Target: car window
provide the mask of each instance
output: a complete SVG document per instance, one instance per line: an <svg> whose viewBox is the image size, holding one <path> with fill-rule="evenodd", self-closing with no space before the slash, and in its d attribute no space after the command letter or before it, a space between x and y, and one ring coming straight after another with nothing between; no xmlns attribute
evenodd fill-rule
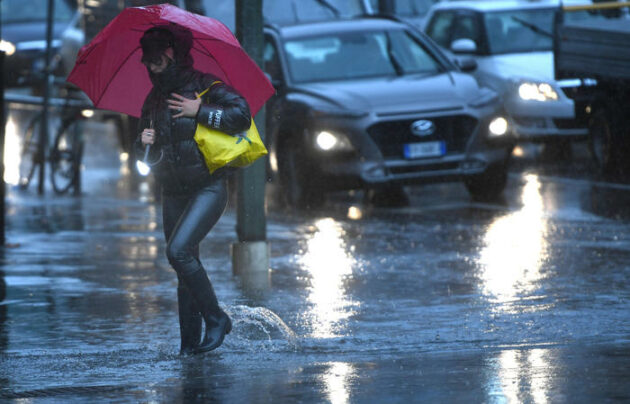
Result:
<svg viewBox="0 0 630 404"><path fill-rule="evenodd" d="M475 15L466 13L467 14L458 14L451 28L451 39L446 48L450 48L450 44L457 39L472 39L479 47L480 43L480 33L478 21Z"/></svg>
<svg viewBox="0 0 630 404"><path fill-rule="evenodd" d="M553 44L552 39L554 12L554 8L547 8L545 9L515 10L510 11L492 12L484 15L484 21L486 29L488 46L490 54L543 51L551 50Z"/></svg>
<svg viewBox="0 0 630 404"><path fill-rule="evenodd" d="M444 48L449 48L451 41L451 30L455 17L455 12L437 12L432 19L427 30L427 35L433 39L436 43Z"/></svg>
<svg viewBox="0 0 630 404"><path fill-rule="evenodd" d="M47 18L47 0L1 0L1 18L2 23L17 23L24 22L45 21ZM54 19L58 21L70 21L74 14L74 7L71 7L69 2L62 0L55 0L54 7Z"/></svg>
<svg viewBox="0 0 630 404"><path fill-rule="evenodd" d="M440 70L440 65L430 53L404 31L397 31L357 32L292 40L285 43L285 50L292 80L297 83L321 81L362 79L372 77L380 77L422 73L431 74Z"/></svg>

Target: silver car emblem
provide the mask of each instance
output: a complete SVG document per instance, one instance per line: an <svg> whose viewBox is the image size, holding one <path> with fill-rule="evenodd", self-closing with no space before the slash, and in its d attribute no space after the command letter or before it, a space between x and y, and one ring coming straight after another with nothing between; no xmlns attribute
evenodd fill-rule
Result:
<svg viewBox="0 0 630 404"><path fill-rule="evenodd" d="M415 135L420 137L432 135L435 132L436 128L435 124L431 121L427 120L416 120L411 125L411 132Z"/></svg>

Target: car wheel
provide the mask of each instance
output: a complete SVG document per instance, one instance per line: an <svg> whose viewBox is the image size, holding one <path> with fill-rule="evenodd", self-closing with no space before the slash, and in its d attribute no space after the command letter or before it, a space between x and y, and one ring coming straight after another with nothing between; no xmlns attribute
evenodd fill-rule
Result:
<svg viewBox="0 0 630 404"><path fill-rule="evenodd" d="M464 181L468 191L474 200L493 200L500 197L507 184L507 166L504 162L499 164L491 165L484 173L468 176Z"/></svg>
<svg viewBox="0 0 630 404"><path fill-rule="evenodd" d="M404 207L410 205L409 197L403 186L397 185L389 185L384 187L369 190L366 192L367 202L372 205L378 207Z"/></svg>
<svg viewBox="0 0 630 404"><path fill-rule="evenodd" d="M604 110L598 110L593 115L589 123L589 145L591 154L599 172L602 174L608 174L613 171L615 164L615 159L613 153L613 134L610 122Z"/></svg>
<svg viewBox="0 0 630 404"><path fill-rule="evenodd" d="M287 143L281 149L281 153L279 153L279 163L281 190L284 201L287 206L304 209L321 207L325 201L325 195L318 183L317 179L312 177L313 170L309 168L309 162L303 151L303 146L296 143Z"/></svg>

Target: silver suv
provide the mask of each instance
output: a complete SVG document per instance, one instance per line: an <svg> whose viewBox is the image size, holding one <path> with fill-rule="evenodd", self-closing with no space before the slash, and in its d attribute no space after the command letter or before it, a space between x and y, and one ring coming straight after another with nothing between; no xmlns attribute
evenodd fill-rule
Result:
<svg viewBox="0 0 630 404"><path fill-rule="evenodd" d="M476 60L478 67L473 73L482 84L492 88L502 95L506 109L513 119L518 139L535 142L558 140L580 139L587 136L587 128L575 120L575 109L573 101L566 96L559 84L554 79L553 56L553 17L560 4L554 0L527 1L511 0L464 1L436 3L427 14L423 28L424 32L451 55L468 55Z"/></svg>

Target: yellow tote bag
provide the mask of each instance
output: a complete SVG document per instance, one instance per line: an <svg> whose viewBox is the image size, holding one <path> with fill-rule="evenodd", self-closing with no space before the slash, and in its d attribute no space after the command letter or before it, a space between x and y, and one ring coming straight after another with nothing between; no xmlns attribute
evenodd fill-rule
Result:
<svg viewBox="0 0 630 404"><path fill-rule="evenodd" d="M208 127L198 123L194 138L203 156L210 173L226 165L234 167L245 167L268 153L262 141L252 118L250 128L244 133L234 136ZM206 93L210 87L198 95L200 97ZM215 81L212 85L219 83Z"/></svg>

